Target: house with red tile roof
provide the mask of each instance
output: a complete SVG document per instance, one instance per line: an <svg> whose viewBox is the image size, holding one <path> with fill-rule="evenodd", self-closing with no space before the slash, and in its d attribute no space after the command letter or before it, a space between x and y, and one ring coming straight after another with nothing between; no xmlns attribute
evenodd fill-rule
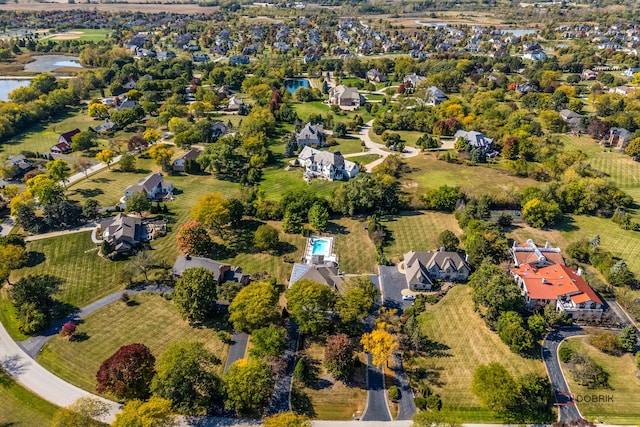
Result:
<svg viewBox="0 0 640 427"><path fill-rule="evenodd" d="M525 243L521 244L515 241L509 251L513 259L513 262L516 267L526 264L531 264L537 267L542 267L555 264L564 265L565 263L559 248L552 247L550 242L546 242L544 246L538 246L533 240L529 239Z"/></svg>
<svg viewBox="0 0 640 427"><path fill-rule="evenodd" d="M583 278L581 268L576 271L563 264L556 264L540 267L527 263L510 269L511 273L525 298L527 309L542 308L548 304L554 304L557 311L569 313L574 319L589 319L600 318L603 313L604 306L603 302Z"/></svg>

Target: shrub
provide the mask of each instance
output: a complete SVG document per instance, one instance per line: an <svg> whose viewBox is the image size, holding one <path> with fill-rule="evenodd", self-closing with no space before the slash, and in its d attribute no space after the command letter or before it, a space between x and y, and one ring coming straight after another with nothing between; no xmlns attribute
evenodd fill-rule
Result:
<svg viewBox="0 0 640 427"><path fill-rule="evenodd" d="M588 342L599 350L605 353L616 355L620 353L620 343L618 337L615 333L606 331L601 331L588 336Z"/></svg>
<svg viewBox="0 0 640 427"><path fill-rule="evenodd" d="M418 409L422 410L426 410L427 409L427 405L428 403L426 398L419 397L415 397L417 398L414 398L414 403Z"/></svg>
<svg viewBox="0 0 640 427"><path fill-rule="evenodd" d="M570 371L577 383L590 389L609 388L609 375L602 367L595 363L591 358L577 354L574 354L570 361Z"/></svg>
<svg viewBox="0 0 640 427"><path fill-rule="evenodd" d="M61 329L60 334L65 337L69 337L73 335L76 331L77 327L75 323L73 322L67 322L65 323L64 323Z"/></svg>
<svg viewBox="0 0 640 427"><path fill-rule="evenodd" d="M130 300L129 294L127 292L123 292L121 295L120 300L122 302L125 304L128 304Z"/></svg>
<svg viewBox="0 0 640 427"><path fill-rule="evenodd" d="M559 352L559 356L560 360L564 363L569 363L572 358L576 352L571 348L565 345L560 347Z"/></svg>
<svg viewBox="0 0 640 427"><path fill-rule="evenodd" d="M400 396L400 392L397 386L394 385L394 386L389 387L388 391L389 395L389 397L393 402L397 402L399 400Z"/></svg>

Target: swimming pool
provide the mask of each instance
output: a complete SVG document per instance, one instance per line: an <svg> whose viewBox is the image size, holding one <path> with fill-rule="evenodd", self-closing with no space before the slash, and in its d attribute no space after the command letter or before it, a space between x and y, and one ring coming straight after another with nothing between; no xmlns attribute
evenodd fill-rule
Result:
<svg viewBox="0 0 640 427"><path fill-rule="evenodd" d="M313 243L312 250L312 255L320 255L329 256L330 254L330 244L328 240L322 239L315 239Z"/></svg>

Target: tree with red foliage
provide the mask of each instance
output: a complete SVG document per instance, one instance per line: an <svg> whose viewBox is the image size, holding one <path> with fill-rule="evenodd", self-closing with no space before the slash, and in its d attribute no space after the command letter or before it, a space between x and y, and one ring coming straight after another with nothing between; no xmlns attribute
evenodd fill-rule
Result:
<svg viewBox="0 0 640 427"><path fill-rule="evenodd" d="M207 255L212 245L211 239L207 231L201 223L195 220L191 220L184 224L178 231L177 242L179 248L184 254L188 253L196 256Z"/></svg>
<svg viewBox="0 0 640 427"><path fill-rule="evenodd" d="M397 93L401 94L405 93L406 88L404 83L400 83L397 90Z"/></svg>
<svg viewBox="0 0 640 427"><path fill-rule="evenodd" d="M342 380L347 380L353 371L354 365L354 348L351 339L345 334L339 334L328 338L325 349L325 366L330 373L337 379Z"/></svg>
<svg viewBox="0 0 640 427"><path fill-rule="evenodd" d="M603 121L595 117L591 122L586 128L586 132L595 139L599 140L605 137L611 128L611 124L607 121Z"/></svg>
<svg viewBox="0 0 640 427"><path fill-rule="evenodd" d="M148 142L147 141L143 136L136 134L135 133L128 141L128 151L132 151L136 149L143 148L148 146Z"/></svg>
<svg viewBox="0 0 640 427"><path fill-rule="evenodd" d="M66 322L62 326L60 334L65 337L69 337L73 335L76 331L77 325L73 322Z"/></svg>
<svg viewBox="0 0 640 427"><path fill-rule="evenodd" d="M143 344L137 343L120 347L114 354L103 362L96 375L97 383L96 389L100 393L108 392L120 399L146 399L150 394L150 385L155 372L155 358L148 347Z"/></svg>

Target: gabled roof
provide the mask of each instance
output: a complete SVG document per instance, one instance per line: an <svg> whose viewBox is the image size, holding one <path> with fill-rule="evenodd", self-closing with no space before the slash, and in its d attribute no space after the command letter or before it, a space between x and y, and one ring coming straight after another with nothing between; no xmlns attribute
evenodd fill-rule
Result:
<svg viewBox="0 0 640 427"><path fill-rule="evenodd" d="M120 252L129 250L139 243L140 239L142 221L141 218L120 213L114 217L105 220L101 222L101 226L104 238L113 246L116 251Z"/></svg>
<svg viewBox="0 0 640 427"><path fill-rule="evenodd" d="M290 277L289 286L290 287L296 282L300 280L309 280L335 288L340 287L344 280L339 274L337 266L333 263L322 265L305 264L295 263Z"/></svg>
<svg viewBox="0 0 640 427"><path fill-rule="evenodd" d="M336 168L344 168L346 162L344 158L339 151L333 153L325 151L316 150L308 146L305 146L299 155L299 159L304 160L308 160L321 166L332 166Z"/></svg>
<svg viewBox="0 0 640 427"><path fill-rule="evenodd" d="M197 148L194 148L181 155L181 156L176 159L176 161L181 159L186 161L189 160L196 160L202 152L202 150Z"/></svg>
<svg viewBox="0 0 640 427"><path fill-rule="evenodd" d="M557 300L560 296L565 296L570 298L577 304L584 302L592 301L603 305L602 301L579 273L564 265L559 264L538 268L530 264L524 265L511 269L512 274L519 276L523 281L526 287L529 297L533 299L546 300Z"/></svg>
<svg viewBox="0 0 640 427"><path fill-rule="evenodd" d="M296 136L299 139L313 139L320 138L324 136L324 129L322 124L318 124L312 125L311 123L307 123L304 127Z"/></svg>
<svg viewBox="0 0 640 427"><path fill-rule="evenodd" d="M515 265L518 266L531 263L543 263L564 265L565 263L559 248L552 247L550 243L547 241L544 247L536 245L533 240L529 239L524 244L519 244L514 241L513 246L509 249L513 256Z"/></svg>
<svg viewBox="0 0 640 427"><path fill-rule="evenodd" d="M405 273L408 285L420 283L432 283L429 272L436 267L439 271L443 271L449 268L458 271L464 268L469 269L469 265L461 255L456 252L450 252L441 250L439 251L417 252L411 251L404 255Z"/></svg>
<svg viewBox="0 0 640 427"><path fill-rule="evenodd" d="M60 137L64 138L66 141L71 142L72 137L81 132L78 128L72 130L61 134Z"/></svg>

